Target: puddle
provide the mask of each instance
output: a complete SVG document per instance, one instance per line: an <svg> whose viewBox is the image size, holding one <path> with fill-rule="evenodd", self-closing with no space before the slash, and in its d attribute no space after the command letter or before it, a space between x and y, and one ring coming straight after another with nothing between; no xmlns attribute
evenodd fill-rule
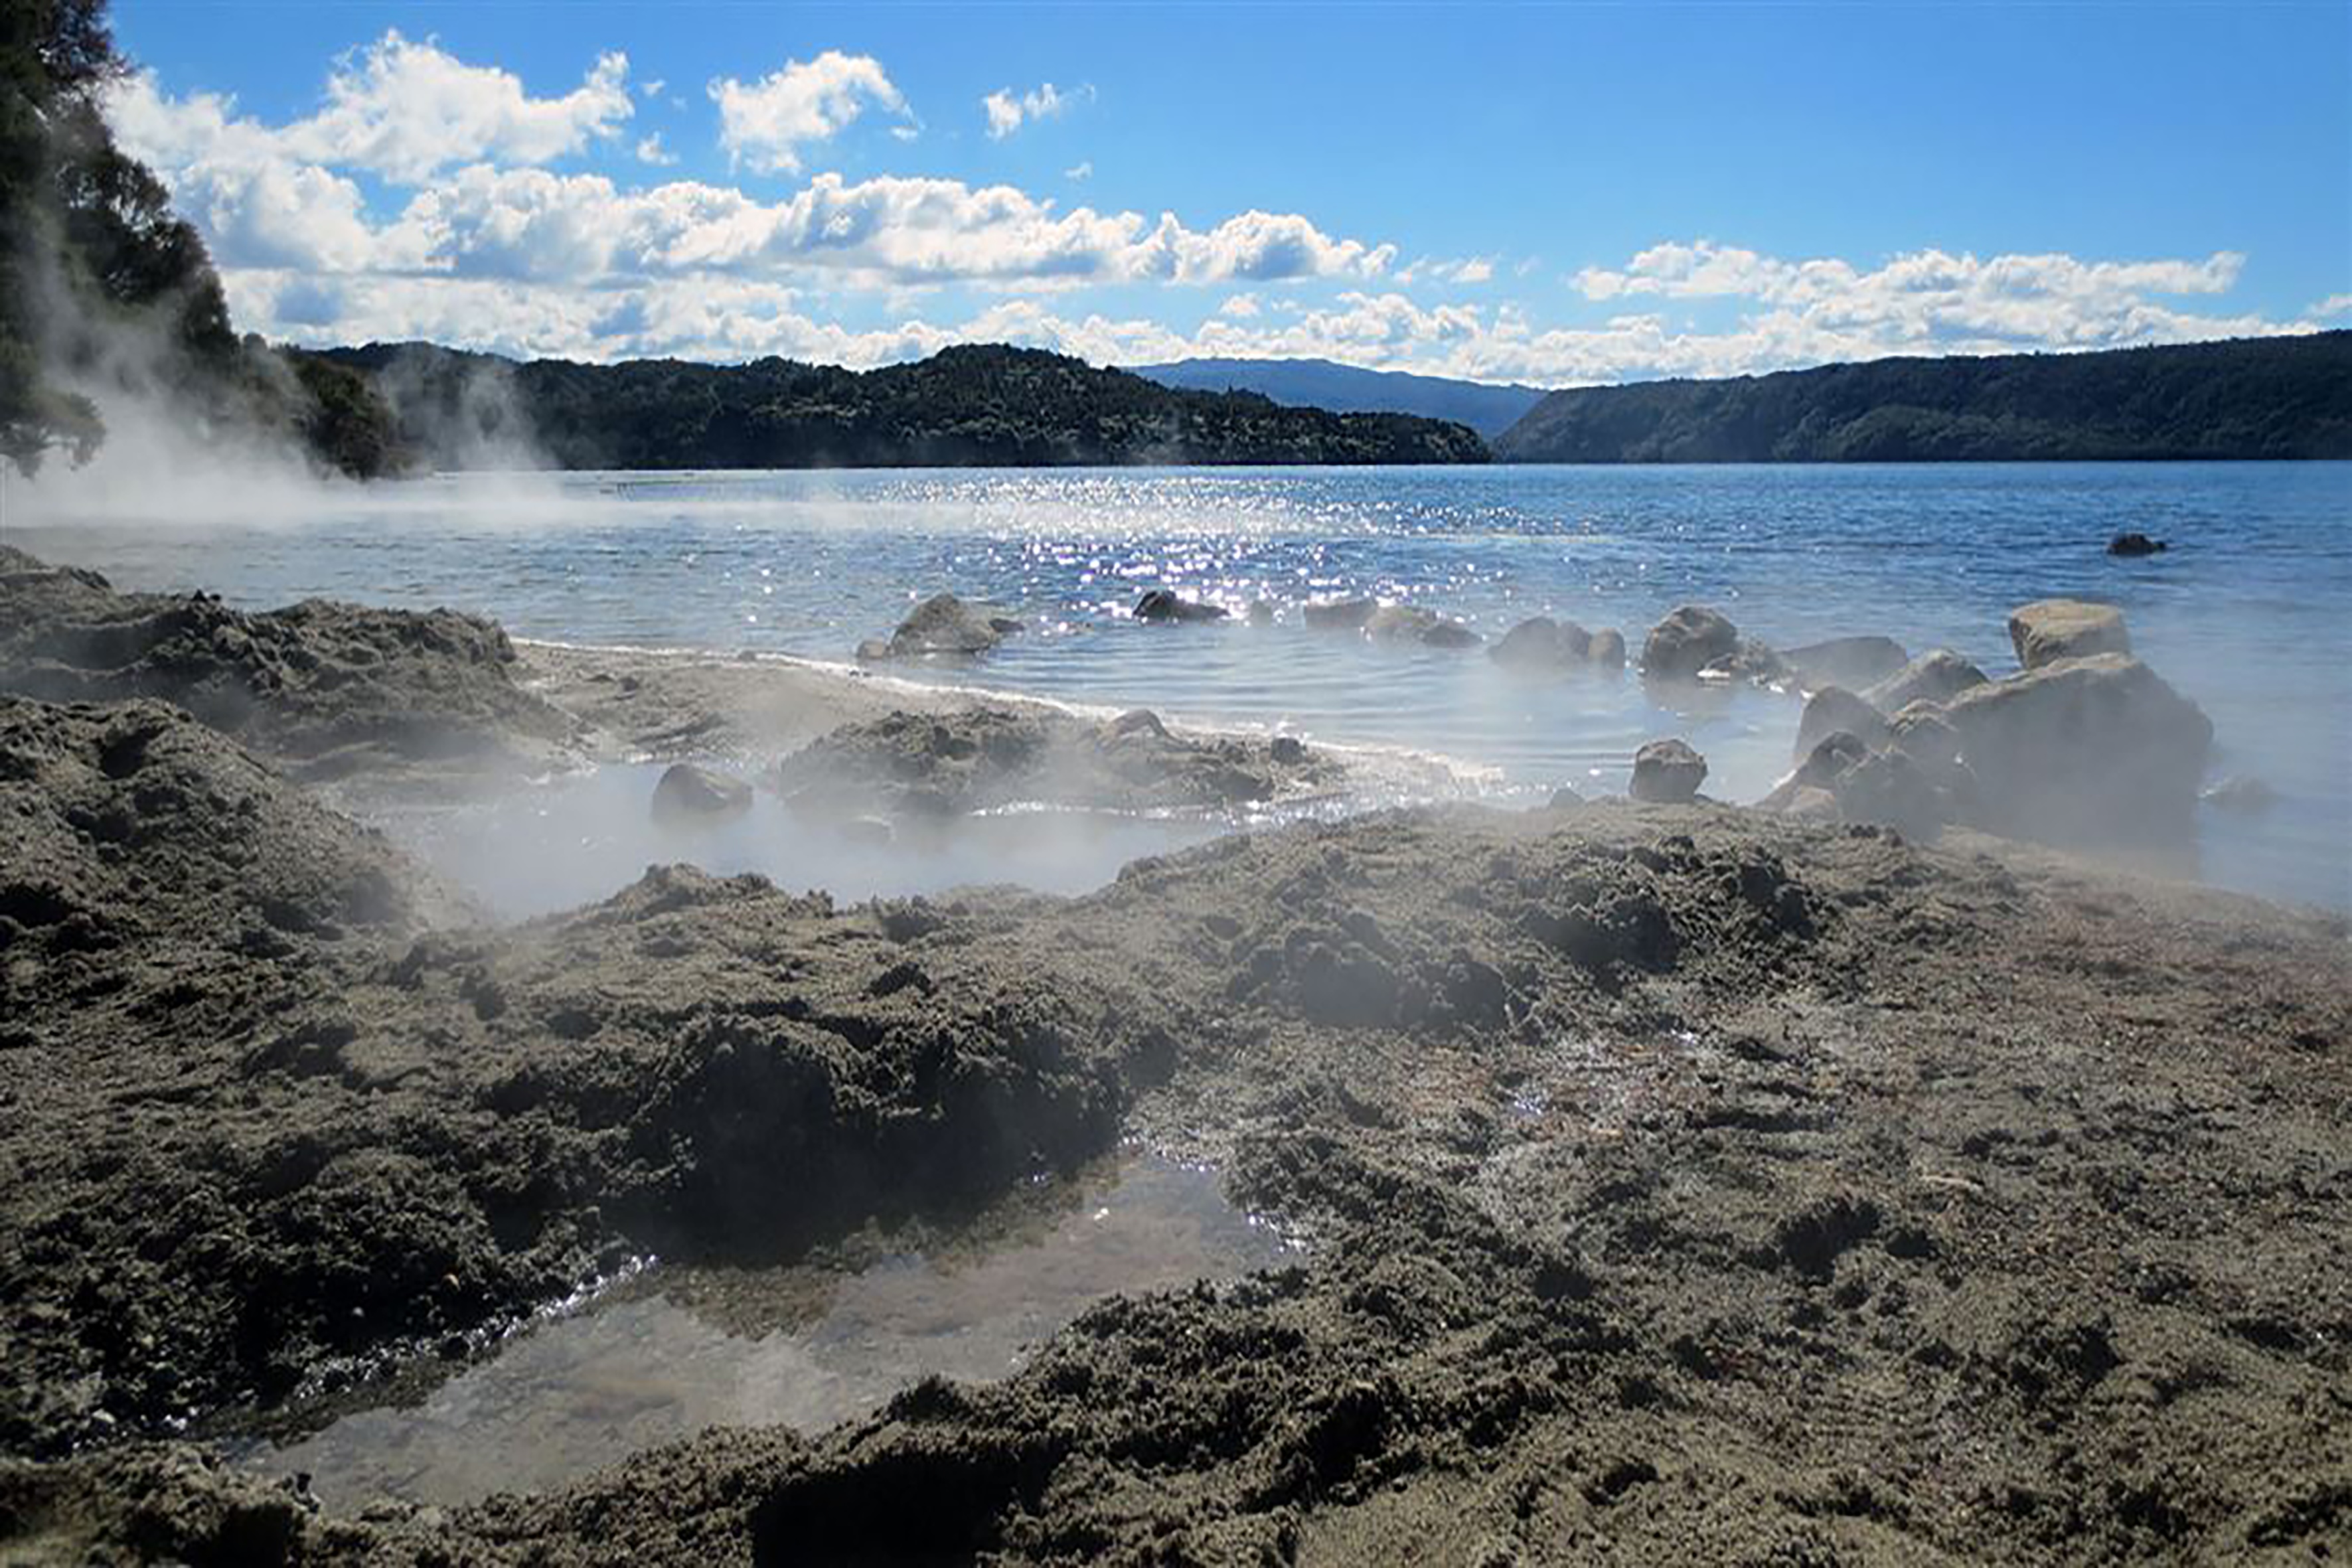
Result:
<svg viewBox="0 0 2352 1568"><path fill-rule="evenodd" d="M1010 882L1049 893L1078 893L1106 885L1130 859L1172 852L1228 832L1234 824L1197 816L1159 816L1062 809L991 813L940 825L909 826L886 844L854 839L835 825L797 816L762 790L750 810L732 821L683 830L655 825L648 807L665 764L611 763L480 803L369 811L369 820L504 919L529 919L608 898L655 864L688 861L720 876L758 871L791 892L823 888L843 901L937 893L960 886Z"/></svg>
<svg viewBox="0 0 2352 1568"><path fill-rule="evenodd" d="M895 1252L885 1238L856 1269L653 1268L572 1316L541 1321L408 1407L360 1410L299 1441L252 1447L239 1461L272 1476L308 1472L317 1495L345 1510L383 1495L449 1507L503 1491L559 1486L640 1449L717 1426L787 1425L811 1433L870 1412L926 1373L987 1382L1017 1371L1029 1350L1108 1294L1177 1288L1202 1279L1226 1279L1297 1257L1276 1230L1227 1203L1213 1172L1132 1152L1076 1179L1034 1187L957 1239Z"/></svg>

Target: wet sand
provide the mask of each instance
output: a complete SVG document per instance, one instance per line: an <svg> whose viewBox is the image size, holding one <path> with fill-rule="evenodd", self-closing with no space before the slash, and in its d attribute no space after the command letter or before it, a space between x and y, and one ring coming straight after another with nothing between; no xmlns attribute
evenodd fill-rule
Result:
<svg viewBox="0 0 2352 1568"><path fill-rule="evenodd" d="M2344 920L2109 873L1956 830L1937 845L1716 805L1414 809L1240 835L1135 865L1076 899L991 889L851 907L683 868L656 871L602 903L515 928L479 922L448 888L224 734L153 700L72 706L0 698L0 805L16 837L0 884L0 1543L10 1561L491 1562L918 1560L1171 1561L2315 1561L2352 1532L2352 1003ZM877 1223L940 1224L1133 1137L1222 1168L1229 1197L1305 1237L1300 1261L1217 1286L1140 1289L1094 1306L997 1384L923 1382L839 1428L709 1431L559 1488L454 1508L328 1503L207 1458L207 1441L390 1368L459 1377L488 1334L646 1250L716 1266L790 1264ZM713 715L751 752L890 714L899 693L801 670L748 710L731 665L522 649L508 679L579 724L577 745L715 752Z"/></svg>

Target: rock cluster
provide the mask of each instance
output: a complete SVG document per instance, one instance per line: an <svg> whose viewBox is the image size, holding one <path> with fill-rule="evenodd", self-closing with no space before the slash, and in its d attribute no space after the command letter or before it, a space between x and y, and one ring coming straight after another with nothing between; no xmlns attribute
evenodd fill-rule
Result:
<svg viewBox="0 0 2352 1568"><path fill-rule="evenodd" d="M1313 630L1356 631L1376 641L1416 642L1432 647L1453 648L1475 647L1483 640L1478 633L1460 622L1419 605L1384 605L1368 598L1310 603L1302 607L1302 621Z"/></svg>
<svg viewBox="0 0 2352 1568"><path fill-rule="evenodd" d="M1136 619L1157 624L1174 624L1213 622L1227 618L1229 612L1221 606L1183 598L1171 590L1152 589L1141 595L1131 612Z"/></svg>
<svg viewBox="0 0 2352 1568"><path fill-rule="evenodd" d="M2186 842L2211 742L2211 724L2197 707L2132 655L2123 616L2110 606L2053 599L2020 606L2008 623L2021 669L1996 681L1947 649L1929 653L1858 695L1833 685L1813 692L1799 725L1798 766L1762 804L1795 815L1885 824L1922 836L1954 824L2057 845L2082 847L2159 846Z"/></svg>

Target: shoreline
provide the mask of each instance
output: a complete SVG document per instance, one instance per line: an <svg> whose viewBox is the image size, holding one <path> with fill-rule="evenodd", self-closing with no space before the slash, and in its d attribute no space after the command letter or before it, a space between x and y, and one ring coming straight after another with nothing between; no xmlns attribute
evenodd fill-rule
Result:
<svg viewBox="0 0 2352 1568"><path fill-rule="evenodd" d="M31 1563L163 1555L314 1563L883 1555L1380 1557L1444 1532L1499 1561L1658 1556L2252 1557L2352 1527L2352 1024L2343 918L2101 870L1955 828L1939 842L1717 804L1423 805L1238 833L1141 860L1076 897L990 885L855 904L669 864L584 907L505 925L325 801L371 775L415 789L664 740L768 759L814 730L790 783L970 810L1033 781L1192 802L1354 778L1347 762L1201 733L783 661L515 645L484 621L341 608L271 616L110 597L69 574L20 573L5 583L221 660L361 671L325 690L283 684L258 710L215 703L216 686L74 703L0 696L0 812L20 827L0 886L0 1546ZM392 1356L430 1384L479 1363L476 1334L644 1254L740 1268L812 1257L866 1226L947 1219L1135 1139L1215 1162L1230 1202L1315 1238L1299 1261L1219 1286L1107 1295L1001 1383L915 1383L871 1415L821 1433L708 1430L559 1489L462 1507L318 1505L292 1480L226 1469L175 1429L226 1422ZM424 690L466 728L419 734L392 721Z"/></svg>

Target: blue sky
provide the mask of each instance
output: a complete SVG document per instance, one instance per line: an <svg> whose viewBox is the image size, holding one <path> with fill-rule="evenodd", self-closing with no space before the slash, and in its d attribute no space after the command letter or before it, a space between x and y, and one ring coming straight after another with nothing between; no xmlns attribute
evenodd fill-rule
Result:
<svg viewBox="0 0 2352 1568"><path fill-rule="evenodd" d="M123 141L159 168L215 248L242 324L308 342L422 336L522 354L742 358L768 353L864 364L913 356L951 341L1011 338L1122 363L1194 353L1317 354L1370 365L1549 384L1737 373L1874 354L2093 347L2352 324L2352 5L1288 5L254 4L116 0L117 39L144 70L111 106Z"/></svg>

